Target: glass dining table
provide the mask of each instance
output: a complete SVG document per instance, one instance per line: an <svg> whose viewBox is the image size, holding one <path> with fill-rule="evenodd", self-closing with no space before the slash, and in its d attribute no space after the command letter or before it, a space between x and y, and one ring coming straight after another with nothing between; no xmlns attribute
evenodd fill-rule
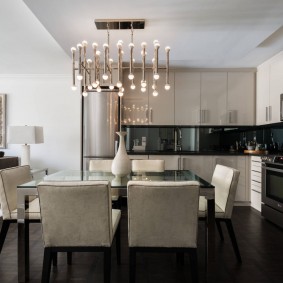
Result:
<svg viewBox="0 0 283 283"><path fill-rule="evenodd" d="M200 195L205 197L207 200L206 235L206 247L207 273L209 273L211 268L213 268L213 264L215 257L215 193L214 186L189 170L166 170L163 172L133 172L126 176L121 178L117 178L110 172L87 171L71 170L64 170L53 174L47 175L40 179L36 179L17 187L18 217L17 221L18 229L18 282L27 282L29 279L29 226L26 222L25 210L27 209L28 198L31 196L38 196L37 185L43 181L74 181L97 180L108 180L111 184L111 188L117 191L119 196L127 196L127 184L130 180L153 181L198 181L200 185Z"/></svg>

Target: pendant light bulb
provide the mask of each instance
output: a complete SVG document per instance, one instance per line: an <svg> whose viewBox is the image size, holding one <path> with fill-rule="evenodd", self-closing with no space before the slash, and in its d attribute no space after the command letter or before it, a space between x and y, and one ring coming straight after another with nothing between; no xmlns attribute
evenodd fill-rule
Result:
<svg viewBox="0 0 283 283"><path fill-rule="evenodd" d="M147 84L145 80L142 80L141 82L141 86L142 88L146 88Z"/></svg>
<svg viewBox="0 0 283 283"><path fill-rule="evenodd" d="M157 73L155 73L153 77L154 77L155 80L158 80L159 78L159 74Z"/></svg>
<svg viewBox="0 0 283 283"><path fill-rule="evenodd" d="M113 90L114 89L114 85L112 84L110 84L109 87L110 90Z"/></svg>
<svg viewBox="0 0 283 283"><path fill-rule="evenodd" d="M90 90L92 89L92 85L88 85L87 87L89 91Z"/></svg>
<svg viewBox="0 0 283 283"><path fill-rule="evenodd" d="M158 94L157 90L154 90L153 92L153 96L158 96Z"/></svg>
<svg viewBox="0 0 283 283"><path fill-rule="evenodd" d="M134 74L132 73L131 72L128 76L129 79L132 80L134 79Z"/></svg>
<svg viewBox="0 0 283 283"><path fill-rule="evenodd" d="M123 92L119 91L118 94L118 96L122 97L123 96Z"/></svg>
<svg viewBox="0 0 283 283"><path fill-rule="evenodd" d="M85 91L83 91L82 95L85 97L89 96L87 95L89 94Z"/></svg>
<svg viewBox="0 0 283 283"><path fill-rule="evenodd" d="M76 91L77 90L77 86L76 85L72 85L74 86L71 86L72 91Z"/></svg>
<svg viewBox="0 0 283 283"><path fill-rule="evenodd" d="M165 90L170 90L170 84L165 84Z"/></svg>
<svg viewBox="0 0 283 283"><path fill-rule="evenodd" d="M146 92L146 87L141 87L141 92L144 92L142 93Z"/></svg>
<svg viewBox="0 0 283 283"><path fill-rule="evenodd" d="M108 80L108 76L105 72L102 77L104 81Z"/></svg>
<svg viewBox="0 0 283 283"><path fill-rule="evenodd" d="M77 77L77 78L80 82L83 78L83 75L82 74L78 74Z"/></svg>
<svg viewBox="0 0 283 283"><path fill-rule="evenodd" d="M130 86L133 91L136 87L134 83L132 82L131 86Z"/></svg>
<svg viewBox="0 0 283 283"><path fill-rule="evenodd" d="M98 85L97 82L93 82L92 85L93 88L97 88Z"/></svg>
<svg viewBox="0 0 283 283"><path fill-rule="evenodd" d="M120 81L117 82L117 87L120 88L122 87L122 82Z"/></svg>
<svg viewBox="0 0 283 283"><path fill-rule="evenodd" d="M99 85L96 90L98 91L96 92L101 92L101 87Z"/></svg>

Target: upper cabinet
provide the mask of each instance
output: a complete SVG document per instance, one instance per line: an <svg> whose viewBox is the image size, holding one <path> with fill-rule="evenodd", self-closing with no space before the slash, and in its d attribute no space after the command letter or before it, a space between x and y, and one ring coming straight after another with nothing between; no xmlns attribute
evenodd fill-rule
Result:
<svg viewBox="0 0 283 283"><path fill-rule="evenodd" d="M152 82L152 72L146 72L147 88L146 92L141 92L140 83L142 76L142 72L139 70L135 70L135 80L136 88L131 90L131 81L127 79L125 74L124 85L125 91L121 101L121 123L124 125L174 125L174 73L170 71L169 78L171 87L168 91L164 89L165 83L165 71L161 70L159 71L160 77L157 82L157 86L158 96L153 96Z"/></svg>
<svg viewBox="0 0 283 283"><path fill-rule="evenodd" d="M267 124L280 122L280 94L283 93L283 79L282 81L283 73L283 53L281 52L276 56L259 66L257 72L257 95L256 114L257 112L256 121L257 125Z"/></svg>
<svg viewBox="0 0 283 283"><path fill-rule="evenodd" d="M201 81L200 72L175 72L175 125L199 125L201 121L201 110L200 106L201 96L200 98Z"/></svg>
<svg viewBox="0 0 283 283"><path fill-rule="evenodd" d="M227 96L227 72L201 72L201 114L200 121L201 119L201 124L206 125L223 125L227 124L226 114Z"/></svg>
<svg viewBox="0 0 283 283"><path fill-rule="evenodd" d="M124 96L121 100L121 121L123 125L181 125L185 126L206 125L255 125L255 73L251 71L220 72L216 71L176 71L169 74L171 87L169 91L164 90L165 80L165 70L159 70L160 77L157 83L158 96L153 96L152 81L152 72L146 72L146 79L148 83L146 92L142 93L140 89L140 83L142 76L141 70L135 70L135 79L136 89L131 89L131 82L124 74Z"/></svg>
<svg viewBox="0 0 283 283"><path fill-rule="evenodd" d="M228 82L227 105L227 125L255 125L255 72L228 72Z"/></svg>

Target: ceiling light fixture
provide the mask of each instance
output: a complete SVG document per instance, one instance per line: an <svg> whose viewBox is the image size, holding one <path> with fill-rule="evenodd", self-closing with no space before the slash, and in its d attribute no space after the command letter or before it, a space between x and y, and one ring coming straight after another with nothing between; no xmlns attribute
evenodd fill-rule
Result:
<svg viewBox="0 0 283 283"><path fill-rule="evenodd" d="M129 66L127 67L123 66L123 41L119 40L117 44L118 58L117 67L117 79L116 86L119 90L118 95L123 97L124 90L122 80L123 69L128 68L129 70L128 79L131 80L131 90L136 88L134 81L135 76L133 70L137 68L142 69L141 92L146 92L147 86L147 82L145 78L146 62L146 48L147 44L144 42L141 43L141 48L142 62L141 67L134 66L135 61L133 57L134 48L133 37L133 33L134 29L144 29L144 20L95 20L95 22L97 29L107 29L107 43L103 44L103 65L101 62L100 57L101 53L98 49L98 43L92 43L93 53L93 60L86 58L88 42L84 41L81 43L77 44L77 48L73 47L71 48L72 56L72 78L73 82L72 89L76 91L76 77L82 84L82 95L87 97L88 91L101 91L101 86L107 84L110 90L114 90L113 77L113 60L110 58L109 29L131 29L131 41L129 45L130 53ZM159 51L160 45L158 40L154 40L154 57L152 60L153 82L152 88L154 97L158 95L157 86L157 82L160 76L159 73ZM166 55L166 67L165 90L170 90L169 77L169 56L170 48L168 45L165 49ZM78 53L78 62L76 68L76 53Z"/></svg>

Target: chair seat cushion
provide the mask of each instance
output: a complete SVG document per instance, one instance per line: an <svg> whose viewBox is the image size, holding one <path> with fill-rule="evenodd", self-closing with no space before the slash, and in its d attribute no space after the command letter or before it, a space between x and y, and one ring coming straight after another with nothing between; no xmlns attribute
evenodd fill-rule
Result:
<svg viewBox="0 0 283 283"><path fill-rule="evenodd" d="M40 199L36 198L30 202L29 203L29 207L26 211L26 217L30 219L40 219L40 209L39 200ZM16 209L11 212L11 218L13 219L17 219L17 209Z"/></svg>
<svg viewBox="0 0 283 283"><path fill-rule="evenodd" d="M121 216L121 210L116 209L112 209L112 223L113 235L114 235L119 223Z"/></svg>
<svg viewBox="0 0 283 283"><path fill-rule="evenodd" d="M199 199L199 211L198 216L201 217L206 217L207 213L207 201L204 196L200 196ZM224 218L224 212L215 202L215 218Z"/></svg>

